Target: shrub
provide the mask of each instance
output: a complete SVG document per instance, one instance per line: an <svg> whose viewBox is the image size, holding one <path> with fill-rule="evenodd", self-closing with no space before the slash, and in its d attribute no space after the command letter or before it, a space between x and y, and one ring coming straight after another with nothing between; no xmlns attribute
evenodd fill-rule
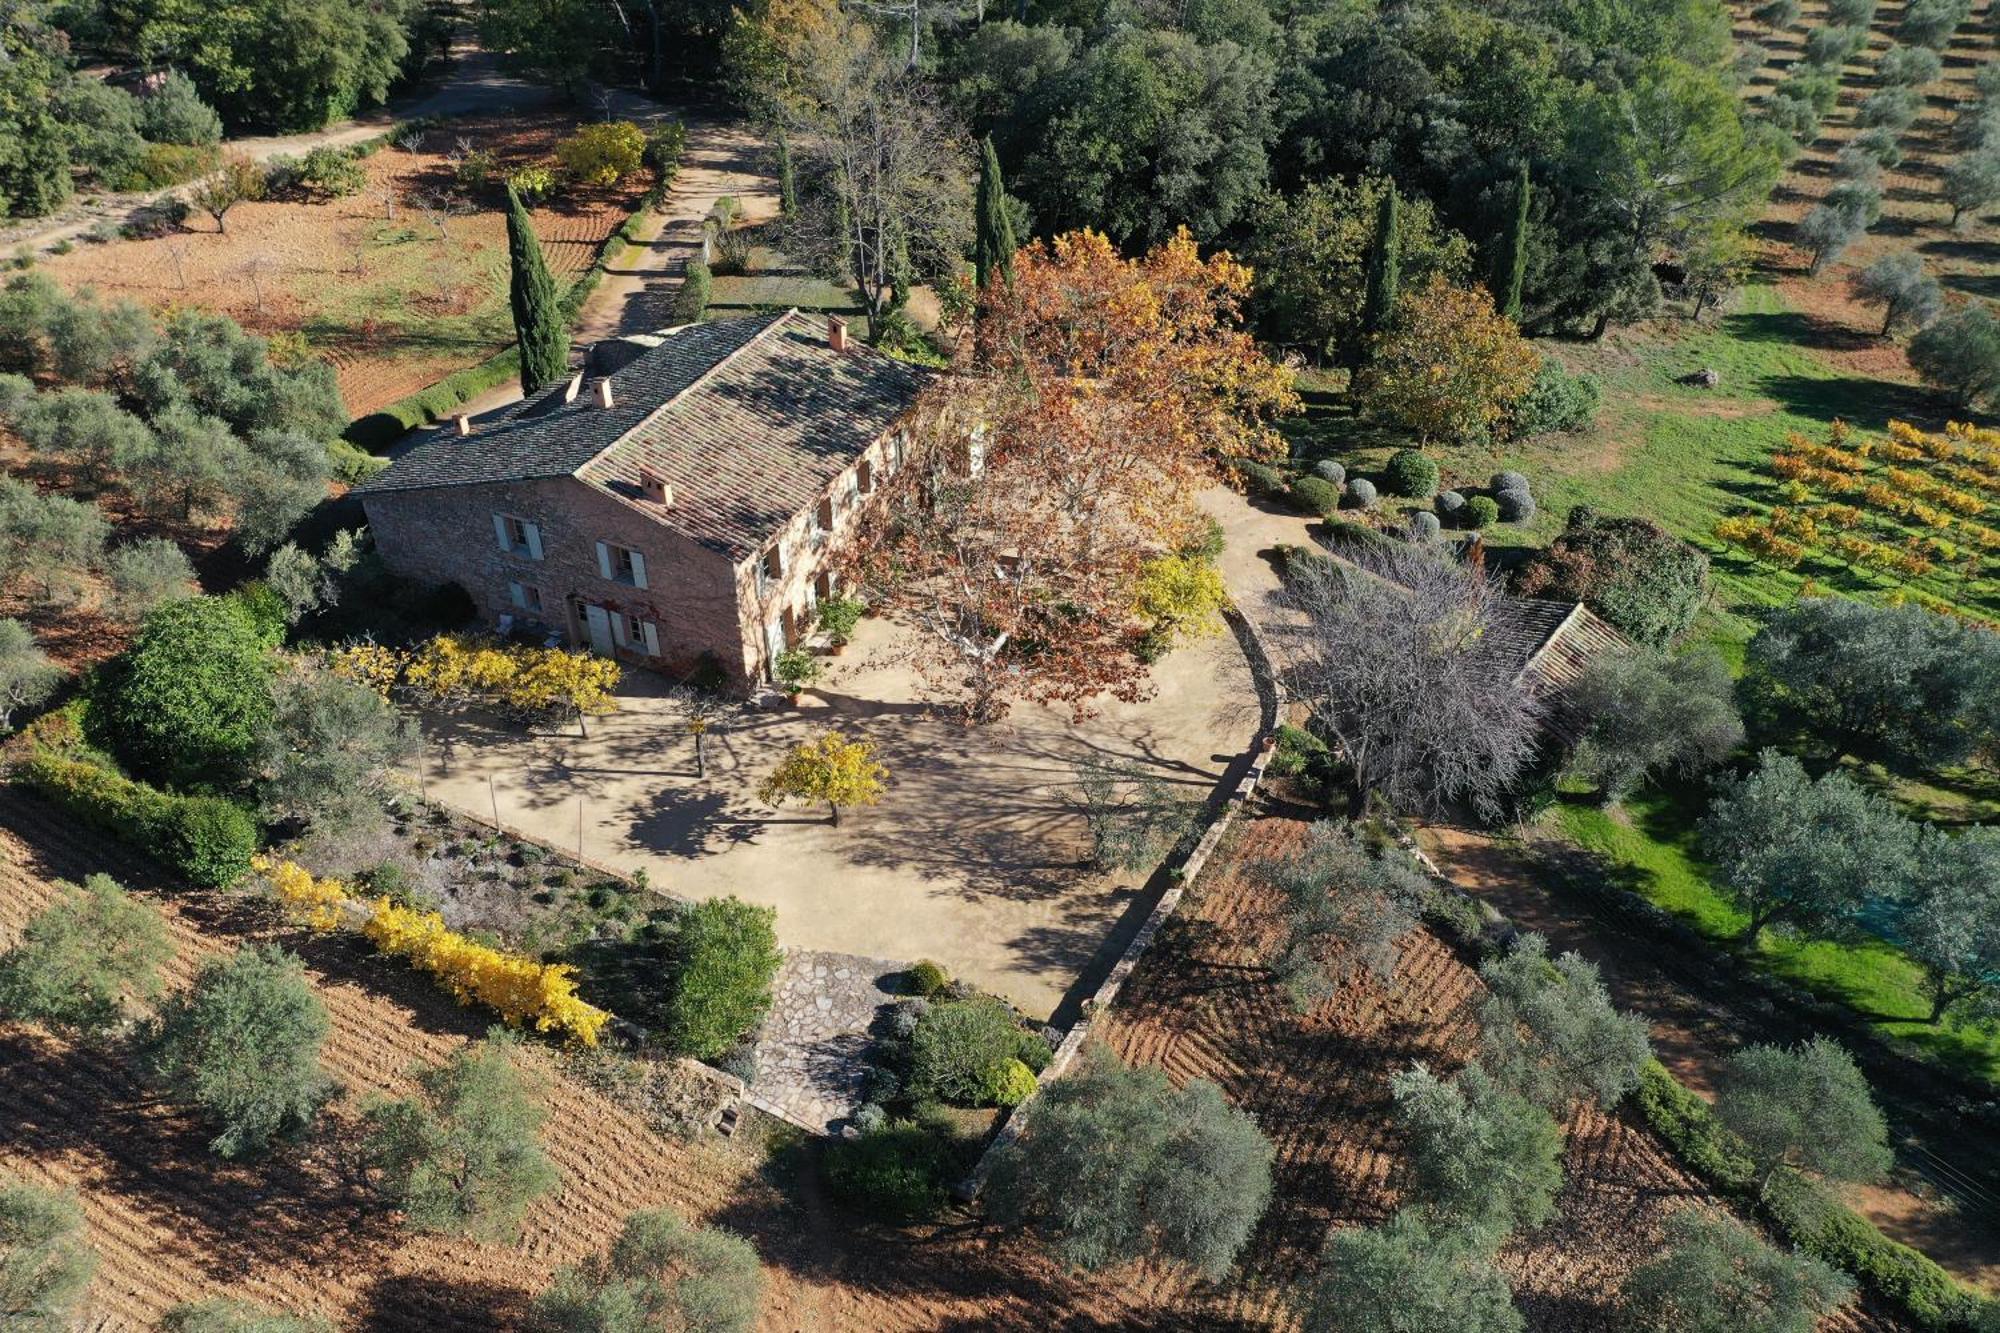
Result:
<svg viewBox="0 0 2000 1333"><path fill-rule="evenodd" d="M1254 496L1270 499L1282 498L1287 494L1288 482L1283 472L1273 466L1252 460L1234 460L1231 465L1244 480L1247 491Z"/></svg>
<svg viewBox="0 0 2000 1333"><path fill-rule="evenodd" d="M1346 470L1340 462L1330 459L1321 459L1313 465L1312 472L1314 476L1336 487L1343 485L1346 479Z"/></svg>
<svg viewBox="0 0 2000 1333"><path fill-rule="evenodd" d="M872 1218L896 1224L927 1220L944 1210L949 1186L959 1171L962 1152L947 1122L935 1116L915 1121L894 1121L849 1140L836 1140L828 1149L825 1169L831 1190L842 1203Z"/></svg>
<svg viewBox="0 0 2000 1333"><path fill-rule="evenodd" d="M1307 476L1296 479L1291 485L1291 492L1294 503L1300 508L1323 517L1329 517L1338 512L1341 502L1341 491L1339 487L1316 476Z"/></svg>
<svg viewBox="0 0 2000 1333"><path fill-rule="evenodd" d="M376 1101L367 1107L365 1156L385 1197L404 1213L407 1224L422 1230L465 1235L496 1242L514 1239L527 1207L557 1186L561 1176L539 1145L538 1132L546 1114L512 1055L519 1038L497 1028L483 1042L458 1048L446 1063L418 1074L419 1098Z"/></svg>
<svg viewBox="0 0 2000 1333"><path fill-rule="evenodd" d="M138 158L117 181L117 188L125 191L140 192L166 189L194 179L213 169L217 154L212 147L157 143L147 144Z"/></svg>
<svg viewBox="0 0 2000 1333"><path fill-rule="evenodd" d="M858 598L835 594L820 604L818 619L819 626L835 644L844 644L849 641L865 610L865 604Z"/></svg>
<svg viewBox="0 0 2000 1333"><path fill-rule="evenodd" d="M1457 521L1466 507L1467 499L1461 492L1454 490L1446 490L1439 493L1434 500L1434 507L1441 519L1448 523Z"/></svg>
<svg viewBox="0 0 2000 1333"><path fill-rule="evenodd" d="M331 1024L297 957L273 945L255 945L204 965L193 986L163 1008L147 1053L149 1066L171 1096L197 1110L219 1130L209 1147L225 1159L259 1153L276 1139L301 1133L315 1118L334 1087L320 1066L319 1054Z"/></svg>
<svg viewBox="0 0 2000 1333"><path fill-rule="evenodd" d="M927 959L918 961L907 972L908 983L913 993L923 997L935 996L950 985L949 975L940 964Z"/></svg>
<svg viewBox="0 0 2000 1333"><path fill-rule="evenodd" d="M1280 724L1275 734L1276 743L1272 757L1267 763L1266 772L1276 776L1295 776L1304 772L1313 761L1329 753L1326 743L1311 732L1288 724Z"/></svg>
<svg viewBox="0 0 2000 1333"><path fill-rule="evenodd" d="M1938 52L1925 46L1893 46L1881 56L1877 64L1876 73L1883 83L1893 86L1922 86L1935 81L1941 72L1942 59Z"/></svg>
<svg viewBox="0 0 2000 1333"><path fill-rule="evenodd" d="M669 950L674 969L667 1011L668 1036L676 1051L710 1061L722 1055L760 1024L772 1003L772 984L783 958L774 934L775 911L728 897L704 901L687 909L675 923Z"/></svg>
<svg viewBox="0 0 2000 1333"><path fill-rule="evenodd" d="M983 1104L1010 1109L1018 1105L1034 1094L1038 1086L1037 1074L1018 1058L1009 1058L987 1070L981 1099Z"/></svg>
<svg viewBox="0 0 2000 1333"><path fill-rule="evenodd" d="M1888 87L1877 91L1864 100L1857 114L1857 122L1864 127L1880 127L1896 131L1907 129L1922 108L1921 95L1912 89L1904 87Z"/></svg>
<svg viewBox="0 0 2000 1333"><path fill-rule="evenodd" d="M110 1032L122 1022L128 1000L148 1001L161 991L160 970L174 955L163 917L153 905L131 896L107 875L91 875L81 887L62 883L51 903L28 921L19 942L0 956L0 1018L41 1023L65 1033L87 1036Z"/></svg>
<svg viewBox="0 0 2000 1333"><path fill-rule="evenodd" d="M1496 493L1509 490L1527 491L1531 489L1529 479L1524 473L1509 470L1495 473L1490 480L1489 489Z"/></svg>
<svg viewBox="0 0 2000 1333"><path fill-rule="evenodd" d="M1356 478L1348 483L1347 492L1355 507L1364 510L1374 507L1378 499L1376 487L1366 479Z"/></svg>
<svg viewBox="0 0 2000 1333"><path fill-rule="evenodd" d="M1763 114L1765 119L1796 142L1802 144L1809 143L1818 136L1822 115L1805 96L1788 87L1779 87L1763 102Z"/></svg>
<svg viewBox="0 0 2000 1333"><path fill-rule="evenodd" d="M535 1326L550 1333L640 1333L670 1329L685 1333L747 1333L756 1325L765 1279L753 1245L725 1229L694 1227L669 1208L637 1211L627 1218L609 1253L557 1272L553 1285L534 1302Z"/></svg>
<svg viewBox="0 0 2000 1333"><path fill-rule="evenodd" d="M1704 553L1643 518L1604 518L1581 504L1571 511L1564 532L1517 575L1513 589L1521 595L1581 601L1634 641L1652 647L1665 647L1686 632L1708 600L1709 560Z"/></svg>
<svg viewBox="0 0 2000 1333"><path fill-rule="evenodd" d="M1411 540L1418 542L1429 542L1437 540L1440 535L1442 526L1440 521L1434 513L1422 511L1410 515L1409 532Z"/></svg>
<svg viewBox="0 0 2000 1333"><path fill-rule="evenodd" d="M1710 1103L1678 1082L1656 1058L1642 1064L1635 1102L1647 1124L1669 1145L1680 1159L1717 1189L1733 1196L1745 1196L1756 1188L1757 1168L1740 1141L1717 1121Z"/></svg>
<svg viewBox="0 0 2000 1333"><path fill-rule="evenodd" d="M1437 463L1427 455L1415 449L1401 449L1392 454L1385 468L1384 481L1391 493L1408 498L1428 498L1437 491L1439 472Z"/></svg>
<svg viewBox="0 0 2000 1333"><path fill-rule="evenodd" d="M552 195L556 186L556 175L549 167L541 165L528 165L518 169L508 176L508 183L524 203L533 206Z"/></svg>
<svg viewBox="0 0 2000 1333"><path fill-rule="evenodd" d="M621 121L588 125L558 144L554 154L567 175L582 184L596 186L613 185L642 166L647 145L645 133L632 123Z"/></svg>
<svg viewBox="0 0 2000 1333"><path fill-rule="evenodd" d="M1805 1252L1859 1278L1867 1286L1910 1313L1915 1324L1931 1333L1945 1333L1970 1326L1984 1303L1926 1256L1883 1235L1873 1224L1803 1177L1787 1170L1772 1178L1764 1202L1779 1234Z"/></svg>
<svg viewBox="0 0 2000 1333"><path fill-rule="evenodd" d="M26 1333L43 1333L73 1327L68 1316L84 1295L95 1267L95 1258L85 1242L83 1213L75 1197L31 1186L7 1176L0 1176L0 1314L6 1315L6 1327Z"/></svg>
<svg viewBox="0 0 2000 1333"><path fill-rule="evenodd" d="M137 112L139 131L156 145L175 145L211 147L219 143L222 136L221 117L199 97L194 81L178 70L168 70L156 88L139 102Z"/></svg>
<svg viewBox="0 0 2000 1333"><path fill-rule="evenodd" d="M910 1045L911 1062L910 1091L917 1101L941 1101L963 1105L983 1105L997 1077L995 1070L1011 1058L1027 1063L1037 1051L1039 1064L1047 1064L1047 1047L1020 1027L1011 1010L998 999L982 996L933 1004L918 1020Z"/></svg>
<svg viewBox="0 0 2000 1333"><path fill-rule="evenodd" d="M1836 25L1816 27L1808 34L1804 50L1804 58L1807 64L1820 69L1835 70L1842 66L1865 44L1866 34L1859 30Z"/></svg>
<svg viewBox="0 0 2000 1333"><path fill-rule="evenodd" d="M1589 375L1570 375L1552 358L1545 358L1532 388L1516 407L1513 416L1513 430L1516 435L1527 436L1583 430L1592 422L1602 394L1597 381Z"/></svg>
<svg viewBox="0 0 2000 1333"><path fill-rule="evenodd" d="M1621 1306L1627 1321L1650 1333L1807 1333L1852 1294L1853 1282L1814 1258L1777 1251L1726 1213L1692 1206L1668 1218L1665 1248L1631 1272L1623 1286Z"/></svg>
<svg viewBox="0 0 2000 1333"><path fill-rule="evenodd" d="M1883 167L1892 168L1900 164L1903 159L1903 152L1897 134L1885 128L1877 127L1865 131L1850 140L1849 149L1865 152L1871 156Z"/></svg>
<svg viewBox="0 0 2000 1333"><path fill-rule="evenodd" d="M106 673L101 699L106 729L124 758L142 775L177 785L238 785L246 776L257 732L270 711L271 644L240 605L232 599L199 597L163 604L148 617L132 648Z"/></svg>
<svg viewBox="0 0 2000 1333"><path fill-rule="evenodd" d="M331 1326L322 1319L276 1314L262 1307L245 1302L223 1298L211 1298L199 1302L177 1305L168 1311L159 1325L158 1333L331 1333Z"/></svg>
<svg viewBox="0 0 2000 1333"><path fill-rule="evenodd" d="M1498 492L1494 498L1498 517L1503 521L1513 523L1531 521L1536 511L1536 504L1531 494L1526 489L1511 489Z"/></svg>
<svg viewBox="0 0 2000 1333"><path fill-rule="evenodd" d="M1488 527L1498 520L1500 512L1499 507L1495 500L1486 496L1474 496L1465 502L1464 512L1466 525L1476 530Z"/></svg>
<svg viewBox="0 0 2000 1333"><path fill-rule="evenodd" d="M359 193L366 184L366 171L350 151L322 145L310 150L298 164L297 183L299 187L324 198L348 197Z"/></svg>
<svg viewBox="0 0 2000 1333"><path fill-rule="evenodd" d="M176 798L154 832L164 859L194 883L204 887L225 887L242 877L258 844L258 830L253 817L239 805L218 797L199 796Z"/></svg>

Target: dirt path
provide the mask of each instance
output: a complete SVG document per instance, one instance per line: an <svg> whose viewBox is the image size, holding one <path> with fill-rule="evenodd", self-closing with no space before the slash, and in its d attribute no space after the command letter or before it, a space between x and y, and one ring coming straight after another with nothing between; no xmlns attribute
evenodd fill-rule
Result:
<svg viewBox="0 0 2000 1333"><path fill-rule="evenodd" d="M1687 1085L1708 1094L1723 1061L1738 1047L1754 1041L1790 1043L1814 1034L1813 1025L1754 996L1718 996L1709 976L1655 934L1621 930L1588 911L1569 896L1546 888L1549 872L1529 851L1476 830L1437 826L1423 830L1420 841L1455 883L1485 898L1519 927L1545 935L1557 951L1574 950L1597 964L1618 1006L1646 1016L1656 1055ZM1847 1190L1848 1202L1892 1237L1928 1255L1961 1280L1990 1291L2000 1289L2000 1235L1989 1218L1972 1218L1939 1200L1927 1181L1905 1186L1913 1171L1898 1171L1895 1184ZM1891 1100L1888 1105L1907 1161L1912 1149L1955 1156L1963 1146L1933 1135L1934 1126L1911 1124ZM1878 1093L1888 1084L1877 1076Z"/></svg>

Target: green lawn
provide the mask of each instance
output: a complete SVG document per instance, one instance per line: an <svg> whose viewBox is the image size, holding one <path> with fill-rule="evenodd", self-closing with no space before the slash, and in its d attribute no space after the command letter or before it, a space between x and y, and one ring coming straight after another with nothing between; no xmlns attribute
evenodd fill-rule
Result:
<svg viewBox="0 0 2000 1333"><path fill-rule="evenodd" d="M2000 1024L1948 1021L1935 1028L1920 1021L1929 1008L1919 989L1920 970L1894 947L1878 941L1850 944L1803 940L1766 930L1752 958L1758 966L1821 997L1846 1003L1885 1035L1903 1039L1946 1065L2000 1083ZM1613 812L1571 800L1558 807L1557 824L1564 837L1603 856L1625 884L1725 946L1739 935L1747 919L1716 890L1695 853L1693 825L1702 808L1700 795L1647 792Z"/></svg>

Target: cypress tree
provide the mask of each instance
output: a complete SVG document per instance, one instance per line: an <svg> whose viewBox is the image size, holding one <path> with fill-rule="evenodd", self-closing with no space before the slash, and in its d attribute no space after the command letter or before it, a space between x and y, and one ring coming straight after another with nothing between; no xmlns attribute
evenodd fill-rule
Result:
<svg viewBox="0 0 2000 1333"><path fill-rule="evenodd" d="M510 183L507 190L507 217L511 276L510 297L520 355L520 377L524 394L532 395L542 386L568 375L569 341L557 288L549 272L527 212Z"/></svg>
<svg viewBox="0 0 2000 1333"><path fill-rule="evenodd" d="M1514 208L1496 258L1494 292L1501 313L1518 323L1521 316L1529 219L1530 185L1527 162L1520 163L1514 194Z"/></svg>
<svg viewBox="0 0 2000 1333"><path fill-rule="evenodd" d="M1379 333L1386 327L1398 299L1400 283L1400 200L1394 181L1389 181L1378 205L1376 233L1368 261L1363 319L1364 331L1370 334Z"/></svg>
<svg viewBox="0 0 2000 1333"><path fill-rule="evenodd" d="M1005 281L1011 284L1013 255L1018 247L1006 206L1004 186L996 153L990 135L982 139L981 161L976 196L975 276L978 290L984 292L991 275L997 268Z"/></svg>
<svg viewBox="0 0 2000 1333"><path fill-rule="evenodd" d="M776 143L779 191L780 217L788 222L796 216L798 208L795 168L784 130L780 127L777 131Z"/></svg>

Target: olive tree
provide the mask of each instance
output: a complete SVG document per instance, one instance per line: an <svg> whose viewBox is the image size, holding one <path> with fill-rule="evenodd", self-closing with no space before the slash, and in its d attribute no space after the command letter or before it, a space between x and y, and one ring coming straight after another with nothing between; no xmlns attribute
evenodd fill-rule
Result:
<svg viewBox="0 0 2000 1333"><path fill-rule="evenodd" d="M1937 280L1927 273L1920 256L1908 251L1882 256L1853 275L1850 281L1850 292L1857 301L1882 306L1884 313L1881 334L1887 336L1898 324L1921 327L1936 316L1942 305L1942 290Z"/></svg>
<svg viewBox="0 0 2000 1333"><path fill-rule="evenodd" d="M31 709L46 701L63 679L63 672L54 665L36 642L31 632L15 618L0 619L0 732L11 730L14 714L24 708Z"/></svg>
<svg viewBox="0 0 2000 1333"><path fill-rule="evenodd" d="M196 578L190 560L177 544L165 538L153 537L127 542L112 549L105 563L105 573L110 585L110 611L124 622L138 622L164 601L191 594Z"/></svg>
<svg viewBox="0 0 2000 1333"><path fill-rule="evenodd" d="M160 910L132 896L107 875L94 874L80 886L61 883L49 904L28 921L19 942L0 956L0 1018L42 1023L61 1032L93 1036L116 1029L125 1019L129 1002L152 1000L161 990L160 971L174 952Z"/></svg>
<svg viewBox="0 0 2000 1333"><path fill-rule="evenodd" d="M224 1159L256 1155L281 1137L296 1136L308 1128L334 1090L318 1058L331 1024L297 957L274 945L258 944L206 963L189 991L173 998L161 1011L147 1047L147 1065L170 1096L193 1109L218 1130L209 1147Z"/></svg>
<svg viewBox="0 0 2000 1333"><path fill-rule="evenodd" d="M1558 1114L1586 1096L1609 1108L1637 1085L1640 1067L1651 1054L1644 1020L1615 1009L1594 965L1572 951L1551 960L1545 937L1531 933L1520 936L1506 954L1483 963L1480 971L1489 993L1478 1011L1482 1062L1499 1084Z"/></svg>
<svg viewBox="0 0 2000 1333"><path fill-rule="evenodd" d="M1893 1165L1885 1122L1866 1081L1846 1049L1830 1038L1818 1037L1789 1048L1759 1044L1740 1049L1725 1063L1717 1084L1715 1111L1718 1120L1739 1138L1758 1169L1760 1193L1779 1169L1788 1166L1839 1181L1871 1181L1880 1178Z"/></svg>
<svg viewBox="0 0 2000 1333"><path fill-rule="evenodd" d="M381 1194L403 1212L407 1224L422 1230L461 1234L494 1241L512 1240L529 1205L558 1185L561 1177L540 1146L539 1131L546 1116L535 1087L516 1062L519 1037L496 1027L484 1041L458 1048L445 1064L418 1073L419 1097L376 1101L366 1109L366 1158Z"/></svg>
<svg viewBox="0 0 2000 1333"><path fill-rule="evenodd" d="M1796 242L1809 256L1808 270L1816 276L1826 264L1834 260L1866 231L1866 218L1861 212L1820 202L1811 207L1795 227Z"/></svg>
<svg viewBox="0 0 2000 1333"><path fill-rule="evenodd" d="M1683 1209L1668 1220L1664 1247L1627 1277L1622 1289L1621 1308L1632 1327L1651 1333L1813 1333L1821 1318L1843 1305L1854 1289L1852 1280L1802 1251L1779 1251L1724 1213L1698 1206Z"/></svg>
<svg viewBox="0 0 2000 1333"><path fill-rule="evenodd" d="M1385 986L1393 983L1403 939L1417 926L1417 913L1433 889L1415 863L1399 851L1370 849L1344 821L1319 821L1309 828L1301 845L1291 853L1260 863L1259 874L1285 895L1288 905L1287 932L1276 975L1301 1011L1328 996L1351 977L1366 971Z"/></svg>
<svg viewBox="0 0 2000 1333"><path fill-rule="evenodd" d="M1069 1075L1045 1085L1022 1136L999 1150L986 1193L990 1214L1004 1224L1025 1226L1045 1240L1059 1259L1077 1268L1097 1270L1144 1258L1182 1262L1214 1280L1227 1272L1249 1239L1270 1198L1273 1149L1250 1116L1230 1106L1214 1083L1198 1080L1176 1090L1158 1067L1127 1067L1108 1051L1096 1051Z"/></svg>
<svg viewBox="0 0 2000 1333"><path fill-rule="evenodd" d="M1983 302L1973 302L1943 314L1918 333L1909 343L1908 356L1911 364L1925 382L1950 396L1962 408L1978 408L2000 395L2000 325Z"/></svg>
<svg viewBox="0 0 2000 1333"><path fill-rule="evenodd" d="M1410 1212L1402 1212L1381 1228L1339 1228L1328 1240L1306 1298L1303 1326L1307 1333L1520 1333L1527 1325L1515 1307L1505 1278L1493 1265L1481 1237L1459 1232L1435 1232Z"/></svg>
<svg viewBox="0 0 2000 1333"><path fill-rule="evenodd" d="M1280 631L1290 662L1288 676L1295 693L1307 702L1351 769L1351 812L1358 814L1372 792L1398 811L1430 811L1459 800L1492 809L1525 769L1534 752L1540 705L1514 670L1494 661L1489 648L1505 599L1487 578L1416 547L1352 550L1343 561L1294 562L1286 584L1289 603L1300 613L1297 624Z"/></svg>
<svg viewBox="0 0 2000 1333"><path fill-rule="evenodd" d="M413 745L401 719L385 697L360 682L333 674L317 662L299 662L272 681L270 710L255 735L258 801L268 817L326 830L353 828L379 812L390 769L408 755Z"/></svg>
<svg viewBox="0 0 2000 1333"><path fill-rule="evenodd" d="M1685 776L1703 772L1722 762L1744 740L1744 727L1734 701L1734 682L1726 663L1711 651L1695 651L1677 655L1658 650L1640 649L1595 658L1571 687L1571 703L1588 726L1569 762L1569 773L1594 785L1605 803L1617 802L1644 781L1671 772Z"/></svg>
<svg viewBox="0 0 2000 1333"><path fill-rule="evenodd" d="M1954 834L1929 826L1920 831L1908 886L1895 904L1896 936L1906 953L1924 969L1922 988L1932 1004L1926 1020L1935 1026L1954 1008L1985 1015L2000 1011L2000 829L1975 826Z"/></svg>
<svg viewBox="0 0 2000 1333"><path fill-rule="evenodd" d="M75 1196L38 1188L6 1176L0 1176L0 1327L27 1333L53 1333L73 1327L70 1317L94 1273L96 1258L85 1245L82 1213Z"/></svg>
<svg viewBox="0 0 2000 1333"><path fill-rule="evenodd" d="M1853 929L1866 905L1883 887L1900 885L1907 878L1915 831L1891 806L1838 769L1811 779L1796 758L1767 748L1755 773L1723 779L1700 827L1701 846L1721 887L1746 917L1738 944L1751 946L1767 926L1836 937Z"/></svg>
<svg viewBox="0 0 2000 1333"><path fill-rule="evenodd" d="M745 1239L725 1229L695 1227L669 1209L655 1209L631 1214L609 1252L558 1272L552 1284L534 1303L539 1324L553 1333L745 1333L755 1326L766 1281L754 1247Z"/></svg>
<svg viewBox="0 0 2000 1333"><path fill-rule="evenodd" d="M1426 1220L1441 1229L1468 1229L1498 1239L1516 1231L1538 1227L1554 1213L1554 1197L1562 1182L1560 1129L1545 1109L1496 1083L1480 1065L1471 1065L1452 1080L1442 1080L1420 1064L1393 1077L1394 1119L1408 1141L1410 1156L1410 1199Z"/></svg>
<svg viewBox="0 0 2000 1333"><path fill-rule="evenodd" d="M1941 194L1951 210L1949 225L1956 227L1964 213L1977 213L2000 197L2000 152L1983 148L1963 155L1946 167L1941 180Z"/></svg>

